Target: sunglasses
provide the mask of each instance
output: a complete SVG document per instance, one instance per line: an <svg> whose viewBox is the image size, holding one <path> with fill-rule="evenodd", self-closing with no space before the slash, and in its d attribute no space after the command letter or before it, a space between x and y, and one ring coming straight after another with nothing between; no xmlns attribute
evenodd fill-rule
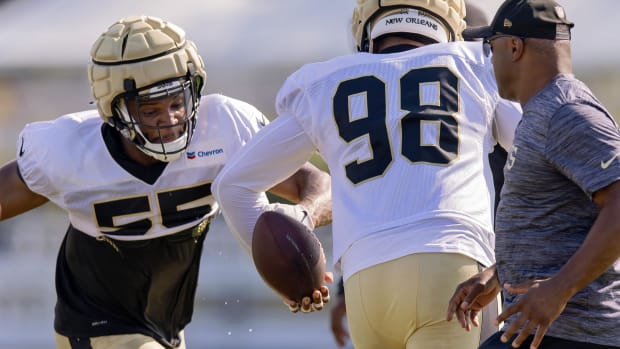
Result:
<svg viewBox="0 0 620 349"><path fill-rule="evenodd" d="M504 34L497 34L484 38L482 43L483 45L483 51L486 57L489 57L492 52L493 52L493 48L491 44L492 41L503 37L514 37L518 38L524 42L526 38L521 36L512 35Z"/></svg>

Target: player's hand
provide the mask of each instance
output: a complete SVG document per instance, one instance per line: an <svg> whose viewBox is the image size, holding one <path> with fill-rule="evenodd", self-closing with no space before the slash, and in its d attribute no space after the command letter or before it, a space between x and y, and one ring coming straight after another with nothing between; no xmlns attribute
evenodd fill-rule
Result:
<svg viewBox="0 0 620 349"><path fill-rule="evenodd" d="M458 285L454 293L449 302L446 316L446 320L450 322L455 314L462 328L468 331L471 329L470 323L477 327L479 326L478 315L481 309L495 299L500 290L499 280L495 266L491 266Z"/></svg>
<svg viewBox="0 0 620 349"><path fill-rule="evenodd" d="M330 298L330 293L329 289L326 285L322 285L318 290L315 289L312 294L312 297L304 297L299 303L293 300L283 297L283 302L289 309L292 313L296 313L301 311L303 313L310 313L314 311L319 311L323 309L325 304L329 302ZM333 283L333 273L329 272L325 272L325 282L329 283Z"/></svg>
<svg viewBox="0 0 620 349"><path fill-rule="evenodd" d="M516 285L505 284L504 289L513 294L524 294L520 299L505 309L497 318L498 323L504 321L513 315L518 314L516 318L502 336L500 340L505 343L522 328L518 335L512 342L512 347L518 347L536 330L534 338L530 346L531 349L534 349L538 347L551 324L561 313L564 309L570 297L565 289L553 282L553 278L543 280L532 280Z"/></svg>
<svg viewBox="0 0 620 349"><path fill-rule="evenodd" d="M331 330L338 347L344 347L350 337L349 333L345 324L346 310L345 299L345 295L339 295L336 301L333 305L331 312L330 322Z"/></svg>

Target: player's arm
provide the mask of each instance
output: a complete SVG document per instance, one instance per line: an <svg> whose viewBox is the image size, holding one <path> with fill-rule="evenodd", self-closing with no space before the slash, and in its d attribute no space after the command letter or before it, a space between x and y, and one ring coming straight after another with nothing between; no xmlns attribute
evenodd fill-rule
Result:
<svg viewBox="0 0 620 349"><path fill-rule="evenodd" d="M270 206L264 192L272 190L276 193L290 199L300 199L310 212L314 207L309 202L313 198L323 202L327 202L325 194L329 195L329 186L325 185L326 174L319 174L317 169L312 169L305 165L315 152L315 148L298 123L293 117L281 115L255 135L249 142L230 158L214 182L212 187L214 196L220 205L223 214L232 232L239 238L246 249L250 250L253 229L258 216ZM311 178L319 178L319 185ZM318 215L308 212L313 217Z"/></svg>
<svg viewBox="0 0 620 349"><path fill-rule="evenodd" d="M299 204L306 208L311 217L315 227L326 225L331 223L331 180L329 175L315 166L311 163L307 162L296 172L282 182L271 188L269 192L295 203Z"/></svg>
<svg viewBox="0 0 620 349"><path fill-rule="evenodd" d="M264 192L272 189L284 197L291 199L300 199L307 207L311 216L317 217L317 206L329 211L329 220L331 220L331 199L327 174L319 174L316 168L308 167L308 161L315 152L314 146L297 121L292 116L280 115L275 121L266 126L251 139L240 151L233 155L215 180L212 187L214 196L219 203L223 214L231 230L246 249L250 252L254 225L261 213L271 208ZM323 303L329 301L329 289L323 285L320 290L315 290L311 297L305 297L300 304L285 298L284 303L294 312L299 311L306 312L323 309ZM326 273L326 281L331 283L331 273ZM291 216L304 216L293 212ZM295 210L299 207L288 207Z"/></svg>
<svg viewBox="0 0 620 349"><path fill-rule="evenodd" d="M31 191L22 180L20 176L16 160L13 160L0 167L0 220L4 220L15 216L35 208L47 202L48 199Z"/></svg>

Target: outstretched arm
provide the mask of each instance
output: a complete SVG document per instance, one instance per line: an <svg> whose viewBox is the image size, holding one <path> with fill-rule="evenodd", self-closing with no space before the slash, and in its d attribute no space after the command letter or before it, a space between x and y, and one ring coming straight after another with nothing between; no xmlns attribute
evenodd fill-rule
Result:
<svg viewBox="0 0 620 349"><path fill-rule="evenodd" d="M0 220L4 220L15 216L40 206L48 201L48 199L31 191L25 184L20 177L17 162L13 160L0 167Z"/></svg>
<svg viewBox="0 0 620 349"><path fill-rule="evenodd" d="M302 203L312 218L319 224L331 221L331 213L325 215L324 210L331 212L331 198L328 175L307 162L317 150L295 119L281 115L255 135L244 147L231 157L213 183L213 193L231 230L246 249L250 250L254 225L259 215L270 208L265 192L270 191L289 200Z"/></svg>
<svg viewBox="0 0 620 349"><path fill-rule="evenodd" d="M329 176L307 162L316 151L313 144L293 117L281 115L259 132L237 153L229 161L213 183L213 193L231 230L246 249L250 252L254 225L260 214L271 207L264 192L270 190L275 194L302 204L314 221L314 226L331 222L331 200ZM315 290L311 298L305 297L301 304L288 300L284 300L293 313L299 310L305 312L322 309L323 303L329 301L329 289L323 285L320 290ZM293 212L301 210L298 206L287 208ZM331 273L326 273L326 281L331 283Z"/></svg>

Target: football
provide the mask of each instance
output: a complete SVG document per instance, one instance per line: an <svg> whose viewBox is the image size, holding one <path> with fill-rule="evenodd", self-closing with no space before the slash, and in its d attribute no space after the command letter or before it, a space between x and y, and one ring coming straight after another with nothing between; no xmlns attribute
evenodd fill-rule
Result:
<svg viewBox="0 0 620 349"><path fill-rule="evenodd" d="M321 244L316 235L305 225L293 218L280 212L266 211L259 216L255 226L252 241L252 257L258 272L267 285L281 295L299 303L303 297L311 296L314 289L319 289L324 280L325 270L325 258Z"/></svg>

